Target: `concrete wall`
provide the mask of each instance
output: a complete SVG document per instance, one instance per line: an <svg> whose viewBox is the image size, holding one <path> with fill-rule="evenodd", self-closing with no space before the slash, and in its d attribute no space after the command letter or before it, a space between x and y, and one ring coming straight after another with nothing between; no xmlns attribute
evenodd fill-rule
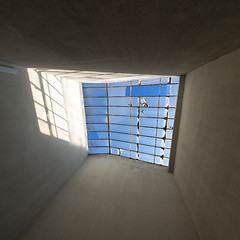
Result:
<svg viewBox="0 0 240 240"><path fill-rule="evenodd" d="M28 77L28 72L25 68L16 67L18 71L17 75L13 75L5 73L0 73L0 121L1 125L0 132L0 147L1 151L0 172L0 239L8 240L16 238L36 214L45 206L48 201L69 178L87 157L87 146L81 146L50 136L45 135L40 132L34 106L33 98Z"/></svg>
<svg viewBox="0 0 240 240"><path fill-rule="evenodd" d="M236 240L240 238L240 155L239 147L240 126L240 49L215 60L193 71L186 76L185 88L176 159L175 176L197 229L202 239L221 240Z"/></svg>
<svg viewBox="0 0 240 240"><path fill-rule="evenodd" d="M81 168L77 171L67 184L59 191L50 203L32 223L19 239L23 240L199 240L199 238L173 175L168 173L167 168L162 167L118 156L117 155L91 155Z"/></svg>

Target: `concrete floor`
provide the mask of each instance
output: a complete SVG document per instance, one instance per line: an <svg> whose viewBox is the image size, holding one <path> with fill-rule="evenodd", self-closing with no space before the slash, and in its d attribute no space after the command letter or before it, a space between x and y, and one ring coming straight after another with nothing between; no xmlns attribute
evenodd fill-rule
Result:
<svg viewBox="0 0 240 240"><path fill-rule="evenodd" d="M178 189L173 175L168 173L166 168L132 160L116 156L102 155L89 156L90 157L63 188L60 190L50 203L32 223L19 239L24 240L74 240L79 239L118 240L123 239L150 240L154 239L169 240L195 240L199 239L182 197Z"/></svg>

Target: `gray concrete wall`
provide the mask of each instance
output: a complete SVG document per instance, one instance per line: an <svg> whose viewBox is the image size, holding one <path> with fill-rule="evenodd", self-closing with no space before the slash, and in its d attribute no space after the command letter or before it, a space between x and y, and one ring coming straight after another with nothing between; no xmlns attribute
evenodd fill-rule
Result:
<svg viewBox="0 0 240 240"><path fill-rule="evenodd" d="M240 131L239 125L240 121L240 49L233 52L203 66L190 73L186 77L185 88L176 159L175 176L197 229L202 239L221 240L236 240L240 238L240 155L239 143Z"/></svg>
<svg viewBox="0 0 240 240"><path fill-rule="evenodd" d="M26 230L20 238L22 240L135 240L199 240L199 238L173 175L168 173L168 169L163 167L118 156L110 155L91 155L89 158L70 180L56 195L50 203L32 223L30 227Z"/></svg>
<svg viewBox="0 0 240 240"><path fill-rule="evenodd" d="M48 201L69 178L87 157L87 148L49 136L45 135L40 132L37 120L27 72L24 68L17 67L18 71L17 75L12 75L5 73L0 73L0 148L1 156L0 165L0 239L9 240L17 237L36 214L45 206Z"/></svg>

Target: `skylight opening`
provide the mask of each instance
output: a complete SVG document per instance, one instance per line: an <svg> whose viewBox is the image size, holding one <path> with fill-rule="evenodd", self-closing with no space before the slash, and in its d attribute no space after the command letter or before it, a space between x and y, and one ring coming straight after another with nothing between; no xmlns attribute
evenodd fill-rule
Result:
<svg viewBox="0 0 240 240"><path fill-rule="evenodd" d="M89 150L89 154L112 154L161 165L168 166L169 162L174 124L175 113L179 82L179 77L159 77L149 80L135 80L126 82L102 83L83 83L83 90L86 116Z"/></svg>

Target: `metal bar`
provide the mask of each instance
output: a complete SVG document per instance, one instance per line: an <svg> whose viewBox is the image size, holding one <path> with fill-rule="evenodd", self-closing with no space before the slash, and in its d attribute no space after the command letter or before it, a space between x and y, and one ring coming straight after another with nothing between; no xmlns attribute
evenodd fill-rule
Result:
<svg viewBox="0 0 240 240"><path fill-rule="evenodd" d="M138 130L139 126L140 128L146 128L157 129L155 128L160 129L165 129L163 128L154 127L148 126L141 126L143 125L140 126L140 123L138 126L138 122L137 125L122 124L118 123L110 123L110 125L115 125L126 126L137 127ZM108 124L106 123L93 123L87 122L87 124ZM173 129L168 129L171 130Z"/></svg>
<svg viewBox="0 0 240 240"><path fill-rule="evenodd" d="M154 154L147 153L145 152L141 152L133 150L132 151L137 153L137 154L141 153L142 154L151 155L149 156L154 156ZM112 146L111 148L119 149L127 151L131 151L129 149L121 148ZM107 147L105 146L93 146L96 147ZM137 155L138 158L136 158L138 161L139 157L138 155ZM166 157L164 157L167 159L170 159Z"/></svg>
<svg viewBox="0 0 240 240"><path fill-rule="evenodd" d="M136 144L136 142L132 142L121 140L111 138L110 140L113 141L115 141L127 143ZM88 139L88 141L95 140L93 141L102 140L106 140L104 141L108 140L108 138L106 139ZM140 145L152 147L154 147L154 145L150 145L141 143L138 144ZM170 151L170 148L166 148L164 149L169 149ZM159 148L164 148L162 147L156 147Z"/></svg>
<svg viewBox="0 0 240 240"><path fill-rule="evenodd" d="M141 137L155 138L154 136L143 135L137 134L131 134L134 136L141 136L139 137L143 136ZM129 133L120 132L114 131L110 131L110 133L114 133L123 134L129 135ZM87 131L90 132L109 132L107 131ZM164 139L161 137L156 137L159 139ZM166 138L166 140L171 140L171 138ZM171 130L173 129L168 129Z"/></svg>
<svg viewBox="0 0 240 240"><path fill-rule="evenodd" d="M106 96L84 96L84 98L106 98ZM128 97L130 96L109 96L109 98L121 98ZM163 95L160 97L177 97L177 95ZM143 96L146 97L159 97L157 96ZM134 97L139 97L137 96L131 96Z"/></svg>
<svg viewBox="0 0 240 240"><path fill-rule="evenodd" d="M158 84L147 84L145 85L133 85L134 87L137 86L135 87L142 86L153 86L160 85ZM109 86L109 88L116 88L129 87L129 85L125 85L121 86ZM178 83L170 83L172 84L168 83L164 83L164 84L159 84L161 85L178 85ZM89 89L94 88L105 88L103 87L83 87L86 88L91 88Z"/></svg>
<svg viewBox="0 0 240 240"><path fill-rule="evenodd" d="M138 113L137 117L138 115L137 120L137 127L136 125L137 129L137 153L136 151L137 155L136 153L136 159L139 159L139 137L140 123L140 97L138 97Z"/></svg>
<svg viewBox="0 0 240 240"><path fill-rule="evenodd" d="M109 105L109 107L120 108L129 108L129 106L119 106ZM92 105L90 106L84 106L87 107L100 107L98 108L105 107L105 108L107 107L103 105L101 106L102 105L96 106L97 105ZM158 107L154 107L148 106L150 107L140 107L143 108L154 108L152 109L158 108ZM138 106L132 106L132 108L138 108ZM160 108L164 109L165 108L167 107L159 107ZM177 107L168 107L170 108L174 108L174 109Z"/></svg>
<svg viewBox="0 0 240 240"><path fill-rule="evenodd" d="M129 104L130 110L130 158L131 156L131 117L132 103L132 96L131 98L132 92L132 81L130 81L130 106Z"/></svg>
<svg viewBox="0 0 240 240"><path fill-rule="evenodd" d="M158 109L157 114L156 129L156 134L155 141L154 156L154 164L155 162L156 148L157 142L158 128L157 130L158 125L159 115L159 110L160 100L160 96L161 82L161 77L160 79L159 91L158 102Z"/></svg>
<svg viewBox="0 0 240 240"><path fill-rule="evenodd" d="M132 116L128 115L117 115L109 114L109 116L124 117L136 117L138 116L134 116L130 115ZM100 115L96 114L98 115L94 115L90 114L92 115L85 115L88 116L107 116L107 114L98 114ZM141 116L141 118L158 119L156 118L158 117L151 117ZM173 119L174 121L174 118L167 118L169 119ZM157 118L160 119L165 119L163 118Z"/></svg>
<svg viewBox="0 0 240 240"><path fill-rule="evenodd" d="M110 132L109 117L109 105L108 90L108 83L106 83L106 87L107 99L107 111L108 125L108 135L109 149L109 154L111 154L110 139Z"/></svg>
<svg viewBox="0 0 240 240"><path fill-rule="evenodd" d="M136 144L138 143L135 142L130 142L122 140L112 139L109 140L114 141L129 143ZM147 146L150 147L154 147L154 145L151 145L139 143L139 145ZM161 148L161 149L164 147L158 147L156 148ZM167 149L171 149L169 148L164 148Z"/></svg>
<svg viewBox="0 0 240 240"><path fill-rule="evenodd" d="M162 145L164 148L166 141L167 127L168 122L169 108L169 97L168 99L168 103L166 107L166 124L163 130L164 132L164 138L162 140ZM165 151L165 149L163 149L163 153L164 154L160 155L161 160L162 159L161 161L163 162L164 155ZM169 79L169 80L171 84L171 76Z"/></svg>

